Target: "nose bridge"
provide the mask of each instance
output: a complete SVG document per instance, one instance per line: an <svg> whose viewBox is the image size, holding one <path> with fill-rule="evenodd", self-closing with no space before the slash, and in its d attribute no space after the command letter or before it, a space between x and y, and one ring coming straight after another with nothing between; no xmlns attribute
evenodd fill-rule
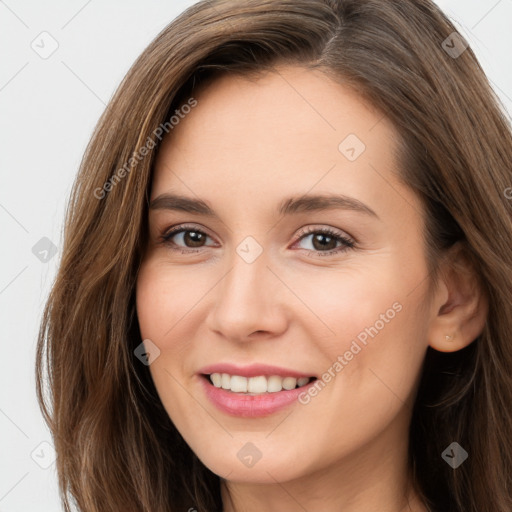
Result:
<svg viewBox="0 0 512 512"><path fill-rule="evenodd" d="M226 336L233 339L242 340L255 331L275 332L283 328L285 319L283 311L279 303L281 295L277 289L280 285L279 281L269 269L268 253L262 247L258 248L254 240L244 240L235 250L230 260L230 269L219 284L214 307L210 316L210 327Z"/></svg>

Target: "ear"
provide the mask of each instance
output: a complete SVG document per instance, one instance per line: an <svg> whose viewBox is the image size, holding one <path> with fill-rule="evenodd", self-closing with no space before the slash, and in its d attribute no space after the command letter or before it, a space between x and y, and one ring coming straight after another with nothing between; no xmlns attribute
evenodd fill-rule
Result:
<svg viewBox="0 0 512 512"><path fill-rule="evenodd" d="M434 349L441 352L455 352L469 345L481 334L486 322L488 311L488 299L485 293L477 271L460 244L457 244L451 248L443 259L441 265L438 284L432 304L433 317L429 327L428 336L429 345Z"/></svg>

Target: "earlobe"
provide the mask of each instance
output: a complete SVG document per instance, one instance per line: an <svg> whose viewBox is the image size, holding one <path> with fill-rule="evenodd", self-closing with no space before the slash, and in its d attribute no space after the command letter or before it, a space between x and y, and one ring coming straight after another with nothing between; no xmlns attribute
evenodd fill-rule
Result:
<svg viewBox="0 0 512 512"><path fill-rule="evenodd" d="M454 352L462 349L469 345L481 334L486 322L488 311L488 300L476 267L467 257L460 246L453 250L440 274L441 283L440 290L433 302L433 317L429 329L429 345L434 349L441 352Z"/></svg>
<svg viewBox="0 0 512 512"><path fill-rule="evenodd" d="M462 338L455 333L450 335L430 336L429 341L429 345L436 350L440 352L454 352L462 349L471 343L475 339Z"/></svg>

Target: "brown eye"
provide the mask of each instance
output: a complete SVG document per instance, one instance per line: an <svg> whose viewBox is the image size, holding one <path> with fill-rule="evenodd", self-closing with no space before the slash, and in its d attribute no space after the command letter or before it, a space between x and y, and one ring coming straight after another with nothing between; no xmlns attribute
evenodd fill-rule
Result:
<svg viewBox="0 0 512 512"><path fill-rule="evenodd" d="M315 250L331 250L336 248L338 242L337 238L323 233L313 234L312 243Z"/></svg>
<svg viewBox="0 0 512 512"><path fill-rule="evenodd" d="M196 231L183 231L183 242L189 247L200 247L205 243L206 235L200 232Z"/></svg>
<svg viewBox="0 0 512 512"><path fill-rule="evenodd" d="M210 237L205 233L195 228L190 227L179 226L169 231L161 237L162 242L169 245L171 248L198 249L206 246L206 240Z"/></svg>
<svg viewBox="0 0 512 512"><path fill-rule="evenodd" d="M305 240L310 239L309 247L301 247L310 252L317 252L320 256L329 255L343 252L355 246L354 241L330 229L310 229L302 232L297 244Z"/></svg>

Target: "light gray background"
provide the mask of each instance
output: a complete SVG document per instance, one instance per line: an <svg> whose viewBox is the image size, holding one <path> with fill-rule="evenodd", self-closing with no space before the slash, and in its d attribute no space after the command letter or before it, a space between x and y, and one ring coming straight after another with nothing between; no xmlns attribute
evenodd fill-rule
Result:
<svg viewBox="0 0 512 512"><path fill-rule="evenodd" d="M0 447L2 464L0 478L0 512L60 511L51 437L40 415L35 396L34 361L37 331L43 305L60 260L61 232L66 201L83 153L96 122L116 88L134 60L161 29L194 1L190 0L114 1L84 0L60 1L0 0L0 42L4 49L0 77L1 138L0 169L2 180L0 195L0 219L2 234L0 281L1 334L2 338L0 416ZM437 0L439 4L452 19L461 33L470 43L508 111L512 113L512 34L510 24L512 17L512 0ZM32 252L33 246L43 237L49 238L57 247L56 256L42 263ZM39 52L48 51L53 43L49 36L39 36L46 30L58 44L57 50L47 58L41 58L31 46L37 47Z"/></svg>

